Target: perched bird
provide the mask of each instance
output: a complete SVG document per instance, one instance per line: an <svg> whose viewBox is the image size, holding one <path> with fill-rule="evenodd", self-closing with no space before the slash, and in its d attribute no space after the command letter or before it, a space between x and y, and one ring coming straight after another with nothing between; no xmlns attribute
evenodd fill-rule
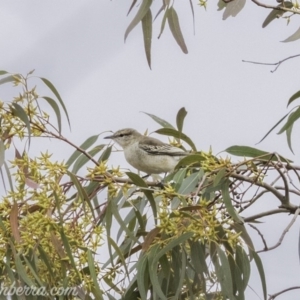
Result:
<svg viewBox="0 0 300 300"><path fill-rule="evenodd" d="M157 174L169 172L173 170L179 161L179 160L188 155L188 153L179 148L172 146L152 137L142 135L134 129L128 128L116 131L113 135L105 137L105 139L111 139L120 145L123 149L127 162L135 168L148 174Z"/></svg>

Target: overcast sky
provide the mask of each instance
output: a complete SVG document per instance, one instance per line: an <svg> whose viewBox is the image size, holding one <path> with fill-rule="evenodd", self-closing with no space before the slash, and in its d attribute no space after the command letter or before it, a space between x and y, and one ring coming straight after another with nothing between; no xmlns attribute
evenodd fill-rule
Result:
<svg viewBox="0 0 300 300"><path fill-rule="evenodd" d="M300 143L298 138L300 126L295 126L293 138L294 156L288 149L284 136L279 136L274 133L261 144L254 146L262 137L286 112L287 99L299 89L299 58L286 62L274 73L269 72L273 67L242 63L242 59L265 62L274 62L298 53L299 42L287 43L280 42L297 30L299 22L296 15L288 27L285 20L276 20L263 30L260 26L269 12L247 0L246 6L238 16L222 22L222 12L217 12L216 1L209 1L207 11L195 4L195 35L193 29L192 17L188 1L178 1L174 4L180 17L182 31L189 51L188 55L183 54L171 35L168 25L159 41L156 37L159 33L161 17L156 20L153 32L152 70L149 70L144 53L141 26L135 27L124 44L124 33L136 10L126 17L131 1L91 1L25 0L1 1L0 13L1 69L25 74L34 68L36 75L49 79L57 88L66 104L71 120L72 132L64 125L64 134L78 145L89 136L110 130L114 131L126 127L137 128L140 132L157 130L160 126L140 111L152 113L174 124L177 111L184 106L188 112L183 131L191 137L199 149L207 151L211 145L215 154L235 144L257 147L267 151L276 151L292 159L299 164ZM270 294L294 285L299 285L299 261L297 251L299 225L298 221L287 235L282 246L271 253L262 254ZM293 216L272 217L264 227L270 245L276 243L281 233ZM68 157L74 150L67 147L54 148L55 156L61 159ZM128 167L121 153L114 153L109 163ZM279 300L299 299L300 291L283 294ZM273 199L267 199L261 209L274 208L279 204ZM252 278L251 287L262 296L258 278ZM5 92L7 88L1 86L0 99L7 101ZM249 288L247 299L260 299ZM153 16L161 5L159 0L156 4ZM45 88L39 88L42 94L50 94ZM260 239L253 235L261 250ZM265 2L271 4L276 4L275 0Z"/></svg>

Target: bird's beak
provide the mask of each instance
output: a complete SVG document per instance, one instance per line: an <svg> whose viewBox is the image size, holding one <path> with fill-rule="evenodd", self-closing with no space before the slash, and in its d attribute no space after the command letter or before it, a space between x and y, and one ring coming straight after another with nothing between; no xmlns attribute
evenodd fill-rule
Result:
<svg viewBox="0 0 300 300"><path fill-rule="evenodd" d="M105 139L113 139L115 137L112 135L111 136L107 136L103 138Z"/></svg>

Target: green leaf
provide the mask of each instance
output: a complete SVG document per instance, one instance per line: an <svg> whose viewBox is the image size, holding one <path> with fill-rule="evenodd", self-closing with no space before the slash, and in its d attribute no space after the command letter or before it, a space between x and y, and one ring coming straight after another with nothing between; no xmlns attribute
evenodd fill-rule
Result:
<svg viewBox="0 0 300 300"><path fill-rule="evenodd" d="M201 171L194 173L186 178L185 178L178 191L178 193L183 195L187 195L193 191L197 185L201 177L204 175L203 170L199 170Z"/></svg>
<svg viewBox="0 0 300 300"><path fill-rule="evenodd" d="M243 221L242 217L240 217L234 208L232 204L229 192L229 180L227 180L222 186L221 190L223 198L224 203L229 214L233 219L234 220L239 223L243 223Z"/></svg>
<svg viewBox="0 0 300 300"><path fill-rule="evenodd" d="M176 117L176 121L177 127L179 132L182 132L184 120L187 114L187 112L183 106L178 112Z"/></svg>
<svg viewBox="0 0 300 300"><path fill-rule="evenodd" d="M202 275L205 273L207 275L209 274L208 267L207 268L206 258L207 256L205 252L205 245L198 241L190 241L191 261L193 265L195 272Z"/></svg>
<svg viewBox="0 0 300 300"><path fill-rule="evenodd" d="M142 28L143 32L144 44L145 52L148 64L150 69L151 69L151 51L152 33L152 16L150 8L145 15L142 20Z"/></svg>
<svg viewBox="0 0 300 300"><path fill-rule="evenodd" d="M177 43L180 47L183 52L183 53L187 54L188 52L182 33L180 27L177 13L173 7L169 7L171 8L168 8L168 12L167 17L169 26L173 36Z"/></svg>
<svg viewBox="0 0 300 300"><path fill-rule="evenodd" d="M175 129L169 128L162 128L155 131L155 132L159 134L170 136L172 136L176 138L180 139L187 143L194 151L196 151L196 147L190 138L183 133L180 132Z"/></svg>
<svg viewBox="0 0 300 300"><path fill-rule="evenodd" d="M288 42L295 41L299 39L300 39L300 27L299 27L296 32L281 42Z"/></svg>
<svg viewBox="0 0 300 300"><path fill-rule="evenodd" d="M70 128L70 122L69 118L68 113L65 106L63 101L60 95L54 86L48 79L40 77L40 79L44 82L57 98L61 105L64 111L67 118L67 120Z"/></svg>
<svg viewBox="0 0 300 300"><path fill-rule="evenodd" d="M247 288L250 276L250 271L251 271L249 259L247 254L241 246L237 246L236 251L236 263L239 268L240 268L242 275L242 282L243 284L242 289L243 291Z"/></svg>
<svg viewBox="0 0 300 300"><path fill-rule="evenodd" d="M288 113L284 116L270 129L265 135L258 143L262 142L278 125L290 114L290 112ZM300 95L300 90L299 92L299 97Z"/></svg>
<svg viewBox="0 0 300 300"><path fill-rule="evenodd" d="M223 168L219 170L215 177L213 181L213 185L214 187L218 186L222 179L224 179L226 174L226 168Z"/></svg>
<svg viewBox="0 0 300 300"><path fill-rule="evenodd" d="M136 4L137 0L133 0L133 1L128 11L127 16L129 15L131 11L135 4Z"/></svg>
<svg viewBox="0 0 300 300"><path fill-rule="evenodd" d="M143 192L149 201L153 214L155 220L155 224L157 224L157 212L156 203L152 192L146 189L142 189ZM125 172L125 173L133 182L133 183L142 188L148 188L147 184L145 182L141 177L134 173L130 172Z"/></svg>
<svg viewBox="0 0 300 300"><path fill-rule="evenodd" d="M1 168L5 161L5 147L3 142L1 138L0 141L0 168Z"/></svg>
<svg viewBox="0 0 300 300"><path fill-rule="evenodd" d="M35 288L36 286L29 276L28 275L24 267L20 258L20 254L16 254L15 259L15 264L17 271L18 274L24 281L28 286Z"/></svg>
<svg viewBox="0 0 300 300"><path fill-rule="evenodd" d="M138 263L137 270L138 277L137 275L137 282L138 288L140 295L140 299L147 299L147 296L148 286L145 286L145 284L147 280L145 280L146 275L149 271L148 270L148 263L147 256L145 255L141 258L140 259Z"/></svg>
<svg viewBox="0 0 300 300"><path fill-rule="evenodd" d="M82 166L83 166L91 159L82 153L81 155L76 161L74 164L72 171L72 173L76 174ZM88 151L88 154L92 157L93 157L103 149L106 146L102 144L102 145L95 146L92 150Z"/></svg>
<svg viewBox="0 0 300 300"><path fill-rule="evenodd" d="M0 76L1 76L8 73L7 71L1 70L0 71Z"/></svg>
<svg viewBox="0 0 300 300"><path fill-rule="evenodd" d="M112 150L112 146L110 146L106 148L101 155L98 160L98 162L105 161L107 161L110 156Z"/></svg>
<svg viewBox="0 0 300 300"><path fill-rule="evenodd" d="M194 166L199 167L201 166L201 162L205 160L206 159L203 155L199 154L191 154L189 155L188 155L179 161L175 168L175 170L181 167L186 166L191 166L196 165Z"/></svg>
<svg viewBox="0 0 300 300"><path fill-rule="evenodd" d="M79 148L83 150L85 150L94 144L97 140L99 136L100 135L94 135L85 140L85 142L80 145ZM66 163L66 164L68 167L72 165L73 163L82 153L81 151L75 150L71 156Z"/></svg>
<svg viewBox="0 0 300 300"><path fill-rule="evenodd" d="M97 299L102 300L103 298L103 294L99 286L99 281L97 278L96 270L95 268L95 264L96 264L93 258L93 256L91 250L88 249L87 252L88 261L88 265L91 277L92 277L94 290L93 289L93 293L96 298Z"/></svg>
<svg viewBox="0 0 300 300"><path fill-rule="evenodd" d="M278 10L275 9L271 11L263 23L262 26L264 28L274 20L279 18L286 12ZM283 6L287 8L292 8L293 6L292 2L286 1L276 6L279 7L283 7Z"/></svg>
<svg viewBox="0 0 300 300"><path fill-rule="evenodd" d="M225 10L223 14L223 20L225 20L230 16L235 17L243 8L245 6L246 0L235 0L228 3L227 4Z"/></svg>
<svg viewBox="0 0 300 300"><path fill-rule="evenodd" d="M246 146L239 146L235 145L237 146L232 146L228 148L225 150L224 151L228 152L228 153L236 156L251 157L255 158L259 157L260 160L267 160L278 161L278 158L273 154L269 152L264 151L254 148ZM288 161L290 162L291 161L279 155L279 157L281 160Z"/></svg>
<svg viewBox="0 0 300 300"><path fill-rule="evenodd" d="M22 257L26 263L27 267L30 269L31 273L34 277L38 283L40 287L44 286L44 284L41 280L37 273L36 272L35 268L33 267L31 262L24 256Z"/></svg>
<svg viewBox="0 0 300 300"><path fill-rule="evenodd" d="M30 124L27 113L24 110L20 105L16 103L12 103L12 108L13 114L21 119L25 124L27 128L29 139L29 145L30 143L31 131Z"/></svg>
<svg viewBox="0 0 300 300"><path fill-rule="evenodd" d="M163 127L166 128L171 128L175 129L171 124L164 120L152 114L151 114L144 112L143 113L151 117L152 119Z"/></svg>
<svg viewBox="0 0 300 300"><path fill-rule="evenodd" d="M248 247L249 251L250 256L251 254L252 253L250 252L255 251L254 245L251 238L246 229L245 225L240 223L235 222L230 226L237 232L235 233L240 233L241 238L242 238Z"/></svg>
<svg viewBox="0 0 300 300"><path fill-rule="evenodd" d="M289 106L292 102L300 97L300 89L299 91L292 95L289 100L287 106Z"/></svg>
<svg viewBox="0 0 300 300"><path fill-rule="evenodd" d="M61 228L60 232L62 243L63 243L65 252L66 252L69 259L70 263L71 264L73 268L76 273L78 279L81 278L81 277L77 269L73 254L67 237L64 232L63 228Z"/></svg>
<svg viewBox="0 0 300 300"><path fill-rule="evenodd" d="M222 288L222 293L224 297L225 298L232 299L236 299L233 295L233 284L229 262L227 257L225 254L218 245L216 245L217 249L217 252L220 259L221 264L220 268L216 267L216 272L217 276Z"/></svg>
<svg viewBox="0 0 300 300"><path fill-rule="evenodd" d="M294 122L300 118L300 107L298 107L295 111L290 114L287 121L283 127L282 127L278 133L279 134L280 134L287 130L290 126L294 124Z"/></svg>
<svg viewBox="0 0 300 300"><path fill-rule="evenodd" d="M292 133L293 125L295 124L292 124L286 131L287 142L290 149L293 154L294 154L292 147L291 135Z"/></svg>
<svg viewBox="0 0 300 300"><path fill-rule="evenodd" d="M253 257L257 267L260 277L263 291L263 295L265 300L267 299L267 290L265 276L263 265L259 256L254 250L253 253Z"/></svg>
<svg viewBox="0 0 300 300"><path fill-rule="evenodd" d="M139 9L137 13L127 28L125 32L124 40L126 41L127 38L129 34L132 30L144 17L148 11L152 3L152 0L143 0L141 4L140 5Z"/></svg>
<svg viewBox="0 0 300 300"><path fill-rule="evenodd" d="M160 38L164 30L168 15L168 9L166 9L162 20L160 32L158 36L158 40Z"/></svg>
<svg viewBox="0 0 300 300"><path fill-rule="evenodd" d="M4 78L3 77L0 81L0 85L3 84L10 82L12 82L16 80L14 76L13 75L9 75L11 76L8 76Z"/></svg>
<svg viewBox="0 0 300 300"><path fill-rule="evenodd" d="M118 261L121 261L126 273L129 279L129 273L127 267L127 263L126 265L125 259L121 250L113 239L109 236L107 236L107 238L109 241L111 245L115 250L116 254L117 252L118 257Z"/></svg>
<svg viewBox="0 0 300 300"><path fill-rule="evenodd" d="M61 135L61 116L60 112L59 107L57 104L52 98L48 97L44 96L46 97L40 97L46 100L52 108L54 111L55 112L58 124L58 130Z"/></svg>

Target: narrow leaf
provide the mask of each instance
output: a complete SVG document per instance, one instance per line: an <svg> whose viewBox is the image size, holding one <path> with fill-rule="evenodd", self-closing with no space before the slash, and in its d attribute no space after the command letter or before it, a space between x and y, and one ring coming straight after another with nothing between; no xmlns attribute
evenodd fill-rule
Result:
<svg viewBox="0 0 300 300"><path fill-rule="evenodd" d="M128 11L127 16L129 15L131 11L135 4L136 4L137 0L133 0L133 1Z"/></svg>
<svg viewBox="0 0 300 300"><path fill-rule="evenodd" d="M278 10L275 9L271 11L263 23L262 26L264 28L274 20L279 18L286 12ZM283 6L287 8L292 8L293 6L292 2L286 1L278 5L278 7L283 7Z"/></svg>
<svg viewBox="0 0 300 300"><path fill-rule="evenodd" d="M281 42L290 42L300 39L300 27L299 27L296 32Z"/></svg>
<svg viewBox="0 0 300 300"><path fill-rule="evenodd" d="M142 28L143 32L144 44L145 52L148 64L150 69L151 69L151 51L152 33L152 16L150 8L145 15L142 20Z"/></svg>
<svg viewBox="0 0 300 300"><path fill-rule="evenodd" d="M3 143L2 139L0 139L0 168L1 168L5 161L5 150L4 141Z"/></svg>
<svg viewBox="0 0 300 300"><path fill-rule="evenodd" d="M253 257L255 262L260 276L263 292L264 300L268 299L267 298L267 291L265 275L263 265L259 256L254 250L253 253Z"/></svg>
<svg viewBox="0 0 300 300"><path fill-rule="evenodd" d="M36 287L36 286L29 276L28 275L26 271L24 266L23 265L19 255L18 253L15 257L15 263L18 275L22 278L27 285L33 288Z"/></svg>
<svg viewBox="0 0 300 300"><path fill-rule="evenodd" d="M93 281L93 285L94 289L93 288L93 293L96 298L97 299L102 300L103 298L103 294L99 286L99 281L97 278L96 270L95 265L96 264L93 258L91 250L88 249L87 253L88 261L88 265L90 273L91 276Z"/></svg>
<svg viewBox="0 0 300 300"><path fill-rule="evenodd" d="M229 299L234 299L233 292L233 284L229 262L227 257L225 254L217 244L217 252L221 262L221 265L219 269L217 268L216 272L222 288L222 292L224 296L225 297Z"/></svg>
<svg viewBox="0 0 300 300"><path fill-rule="evenodd" d="M173 36L177 43L180 47L183 52L183 53L187 54L188 52L182 33L180 28L179 21L177 13L173 7L169 7L171 8L168 8L168 12L167 17L169 26Z"/></svg>
<svg viewBox="0 0 300 300"><path fill-rule="evenodd" d="M10 214L10 222L12 233L13 236L17 243L18 243L21 241L19 228L18 219L18 205L15 201L14 204L13 203L12 208Z"/></svg>
<svg viewBox="0 0 300 300"><path fill-rule="evenodd" d="M176 121L177 127L179 132L182 132L184 120L187 114L187 112L183 106L178 112L176 117Z"/></svg>
<svg viewBox="0 0 300 300"><path fill-rule="evenodd" d="M258 143L262 142L278 125L288 116L290 112L288 113L284 116L270 129L265 135ZM299 97L300 95L300 90L299 92Z"/></svg>
<svg viewBox="0 0 300 300"><path fill-rule="evenodd" d="M249 157L253 157L254 158L259 157L260 159L267 160L277 161L278 159L276 156L271 153L254 148L246 146L232 146L223 151L229 152L227 153L237 156ZM291 161L281 156L279 156L281 160L287 161Z"/></svg>
<svg viewBox="0 0 300 300"><path fill-rule="evenodd" d="M0 81L0 85L3 84L10 82L11 82L15 81L15 77L13 75L9 75L11 76L8 76L4 78L3 77Z"/></svg>
<svg viewBox="0 0 300 300"><path fill-rule="evenodd" d="M46 100L52 108L54 111L55 112L58 124L58 130L60 134L61 132L61 116L59 106L57 104L52 98L48 97L44 96L46 97L41 97L41 98Z"/></svg>
<svg viewBox="0 0 300 300"><path fill-rule="evenodd" d="M199 154L190 154L179 161L175 168L176 169L177 169L184 166L194 166L199 167L201 166L201 162L205 160L206 159L203 155Z"/></svg>
<svg viewBox="0 0 300 300"><path fill-rule="evenodd" d="M82 166L83 166L91 159L82 153L81 155L76 161L74 164L72 171L72 173L76 174ZM88 151L88 154L92 157L93 157L102 150L105 146L106 145L96 145L92 150Z"/></svg>
<svg viewBox="0 0 300 300"><path fill-rule="evenodd" d="M160 38L164 30L167 19L168 13L168 9L166 9L162 20L160 32L158 36L158 40Z"/></svg>
<svg viewBox="0 0 300 300"><path fill-rule="evenodd" d="M127 28L125 32L124 40L126 41L127 38L129 34L136 25L141 21L148 11L152 3L152 0L143 0L141 4L140 5L139 9L137 13Z"/></svg>
<svg viewBox="0 0 300 300"><path fill-rule="evenodd" d="M151 114L144 112L143 113L151 117L152 119L163 127L166 128L171 128L175 129L171 124L164 120L152 114Z"/></svg>
<svg viewBox="0 0 300 300"><path fill-rule="evenodd" d="M225 10L223 14L223 20L225 20L230 16L235 17L243 8L245 6L246 0L235 0L228 3L227 4Z"/></svg>
<svg viewBox="0 0 300 300"><path fill-rule="evenodd" d="M291 135L292 133L293 125L295 124L292 124L286 131L287 142L290 149L293 154L294 154L292 147Z"/></svg>
<svg viewBox="0 0 300 300"><path fill-rule="evenodd" d="M94 144L97 140L99 135L96 135L89 137L86 141L79 146L80 149L85 150ZM81 151L75 150L71 156L66 163L67 166L69 167L82 153Z"/></svg>
<svg viewBox="0 0 300 300"><path fill-rule="evenodd" d="M196 151L196 147L190 138L183 133L180 132L175 129L169 128L163 128L155 131L156 133L169 136L173 136L174 137L182 140L188 144L194 151Z"/></svg>
<svg viewBox="0 0 300 300"><path fill-rule="evenodd" d="M234 208L232 204L229 192L229 181L227 180L222 186L221 193L222 191L223 200L226 207L227 211L229 214L233 219L234 220L239 223L243 223L243 220L238 214Z"/></svg>
<svg viewBox="0 0 300 300"><path fill-rule="evenodd" d="M8 73L7 71L1 70L0 71L0 76L1 76Z"/></svg>
<svg viewBox="0 0 300 300"><path fill-rule="evenodd" d="M98 162L105 161L107 161L110 155L112 150L112 146L110 146L106 148L101 155L98 160Z"/></svg>
<svg viewBox="0 0 300 300"><path fill-rule="evenodd" d="M16 103L12 103L13 108L12 109L13 112L15 116L19 117L25 124L27 128L29 139L29 145L30 143L31 132L30 123L28 117L28 116L24 110L20 105Z"/></svg>
<svg viewBox="0 0 300 300"><path fill-rule="evenodd" d="M147 296L148 286L145 286L145 277L148 272L148 262L147 257L145 254L139 261L137 268L137 275L138 273L137 280L137 284L140 295L140 299L147 299Z"/></svg>
<svg viewBox="0 0 300 300"><path fill-rule="evenodd" d="M288 102L287 106L289 106L292 102L300 97L300 89L299 91L295 93L295 94L291 96Z"/></svg>
<svg viewBox="0 0 300 300"><path fill-rule="evenodd" d="M278 133L279 134L280 134L287 130L290 126L294 124L294 122L300 118L300 107L298 107L295 111L290 114L287 121L283 127L282 127Z"/></svg>
<svg viewBox="0 0 300 300"><path fill-rule="evenodd" d="M157 212L156 203L154 198L152 192L146 189L143 190L143 192L149 201L153 214L155 220L155 224L157 224ZM130 172L126 172L127 176L138 186L146 188L148 188L147 184L145 182L141 177L134 173Z"/></svg>
<svg viewBox="0 0 300 300"><path fill-rule="evenodd" d="M67 110L66 109L65 105L60 95L54 86L48 79L40 77L40 79L44 82L57 98L61 105L64 111L67 118L67 120L70 128L70 122Z"/></svg>

